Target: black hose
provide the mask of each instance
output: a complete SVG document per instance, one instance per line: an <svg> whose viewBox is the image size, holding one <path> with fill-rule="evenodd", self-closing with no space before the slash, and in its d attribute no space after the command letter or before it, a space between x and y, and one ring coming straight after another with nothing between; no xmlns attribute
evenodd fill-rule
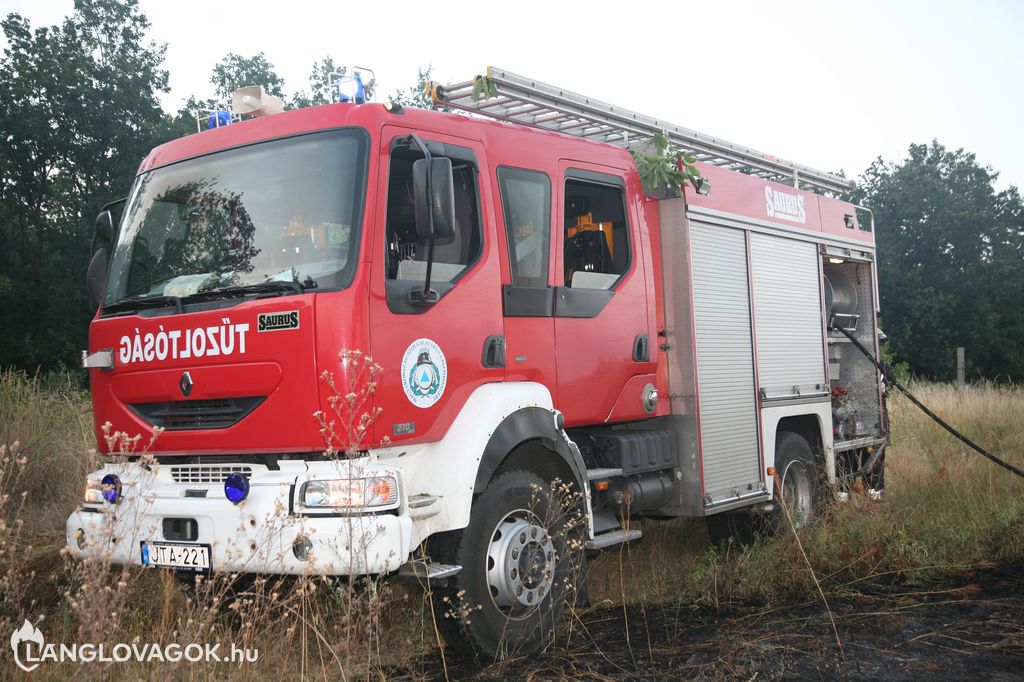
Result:
<svg viewBox="0 0 1024 682"><path fill-rule="evenodd" d="M919 400L904 386L895 379L884 365L878 362L867 348L863 345L850 333L841 327L835 327L853 343L878 369L886 379L888 383L902 392L919 408L947 431L961 441L986 458L1020 477L1024 477L1024 471L992 454L958 431L933 412Z"/></svg>
<svg viewBox="0 0 1024 682"><path fill-rule="evenodd" d="M874 470L885 451L887 445L883 445L874 451L874 452L865 464L859 469L851 473L846 474L842 477L849 479L855 479L859 477L868 475Z"/></svg>

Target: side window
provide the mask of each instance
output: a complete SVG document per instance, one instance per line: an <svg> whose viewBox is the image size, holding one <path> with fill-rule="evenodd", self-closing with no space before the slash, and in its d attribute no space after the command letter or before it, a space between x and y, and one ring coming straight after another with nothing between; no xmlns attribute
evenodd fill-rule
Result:
<svg viewBox="0 0 1024 682"><path fill-rule="evenodd" d="M508 243L513 286L541 288L548 285L548 261L550 245L551 182L547 175L540 172L514 168L502 167L497 172L500 189Z"/></svg>
<svg viewBox="0 0 1024 682"><path fill-rule="evenodd" d="M391 153L386 226L387 280L422 284L425 278L429 244L418 240L415 223L412 175L413 162L423 157L419 152L406 147L396 147ZM469 161L452 158L455 214L455 234L450 239L435 239L431 281L442 287L443 283L452 283L478 259L482 249L476 167Z"/></svg>
<svg viewBox="0 0 1024 682"><path fill-rule="evenodd" d="M568 178L565 187L564 236L564 262L566 286L577 289L610 289L629 268L631 263L630 242L623 189L617 186Z"/></svg>

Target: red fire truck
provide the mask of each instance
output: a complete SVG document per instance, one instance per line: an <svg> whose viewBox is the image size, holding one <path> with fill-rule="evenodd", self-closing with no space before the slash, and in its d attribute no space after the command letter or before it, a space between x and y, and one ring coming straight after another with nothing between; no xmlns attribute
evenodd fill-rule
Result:
<svg viewBox="0 0 1024 682"><path fill-rule="evenodd" d="M488 656L541 646L579 581L587 553L638 539L637 518L706 517L712 535L811 522L821 500L858 476L877 494L887 434L878 372L850 343L843 330L877 353L875 250L870 214L840 198L850 181L492 67L485 78L433 89L434 98L452 113L365 102L357 93L337 103L280 113L256 88L236 96L235 111L209 113L210 129L161 145L143 161L116 230L108 210L99 216L89 283L97 309L84 362L90 370L98 442L111 461L88 477L83 505L66 522L70 554L186 571L403 575L430 582L445 637L455 647ZM696 158L701 178L683 192L643 186L629 150L657 135ZM357 442L326 448L324 427L333 419L361 428ZM117 452L116 433L157 435L146 454ZM365 413L345 416L331 409L357 397L366 396ZM367 354L383 368L370 386L360 368Z"/></svg>

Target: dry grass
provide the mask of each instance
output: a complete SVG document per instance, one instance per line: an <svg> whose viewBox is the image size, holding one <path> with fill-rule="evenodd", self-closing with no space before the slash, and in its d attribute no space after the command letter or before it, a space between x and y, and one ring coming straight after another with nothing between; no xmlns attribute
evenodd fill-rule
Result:
<svg viewBox="0 0 1024 682"><path fill-rule="evenodd" d="M941 429L902 396L895 395L889 400L894 439L886 454L886 498L879 504L854 493L849 502L828 507L823 522L803 533L802 542L816 574L831 591L839 591L858 582L881 577L914 582L950 572L1024 559L1024 481L979 456ZM769 601L814 595L814 582L792 537L763 540L744 551L720 551L708 547L703 522L683 519L669 522L645 521L643 543L623 551L623 556L610 555L599 558L592 571L591 594L597 600L642 602L681 599L718 606L731 601L758 599ZM1018 466L1024 464L1024 391L1020 387L985 384L971 386L962 392L948 385L918 384L910 388L921 400L976 441ZM630 578L624 593L618 588L620 563Z"/></svg>
<svg viewBox="0 0 1024 682"><path fill-rule="evenodd" d="M47 666L51 675L106 679L113 673L131 678L178 677L251 678L253 674L282 679L297 677L363 679L383 676L382 671L394 666L407 666L418 653L437 645L424 594L398 583L374 579L345 580L313 576L268 579L219 574L187 585L168 572L118 567L102 561L74 562L64 557L65 519L80 503L86 473L99 467L100 459L91 448L94 439L87 395L65 382L36 380L19 373L1 373L0 380L0 637L6 638L27 619L43 632L48 642L106 644L108 653L115 643L157 644L220 643L223 655L231 644L260 651L258 663L208 665L135 663ZM16 672L6 653L0 671Z"/></svg>
<svg viewBox="0 0 1024 682"><path fill-rule="evenodd" d="M15 451L6 447L0 467L0 492L5 493L0 541L0 632L2 639L26 617L40 627L50 641L230 642L260 649L259 663L200 667L186 663L67 666L49 666L49 674L107 678L113 673L134 678L253 677L384 678L398 666L405 676L434 676L436 641L428 604L422 593L392 582L306 578L234 583L225 575L196 586L183 586L165 572L119 569L68 561L61 556L66 515L78 505L85 473L96 466L87 396L67 384L37 381L16 373L0 374L0 443L20 443ZM827 594L841 594L864 580L922 581L940 574L1024 559L1024 483L977 456L936 427L904 399L894 396L890 405L895 437L888 454L886 500L875 504L856 494L848 503L831 506L822 523L801 535L808 560ZM816 598L815 583L792 537L764 540L745 551L710 549L702 521L678 520L669 522L645 521L643 543L604 554L591 564L590 593L594 604L645 604L651 610L673 602L722 607L738 601L761 600L767 603ZM921 399L976 440L1019 465L1024 463L1024 389L983 384L961 392L946 386L913 386ZM586 632L573 631L573 647L578 649Z"/></svg>

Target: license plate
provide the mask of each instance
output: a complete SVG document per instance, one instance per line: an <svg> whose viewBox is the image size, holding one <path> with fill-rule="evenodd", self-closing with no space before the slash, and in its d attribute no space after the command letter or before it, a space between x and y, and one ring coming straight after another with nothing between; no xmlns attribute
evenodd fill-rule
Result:
<svg viewBox="0 0 1024 682"><path fill-rule="evenodd" d="M210 545L184 543L142 542L141 549L142 563L147 566L175 568L175 569L195 571L208 571L210 567Z"/></svg>

